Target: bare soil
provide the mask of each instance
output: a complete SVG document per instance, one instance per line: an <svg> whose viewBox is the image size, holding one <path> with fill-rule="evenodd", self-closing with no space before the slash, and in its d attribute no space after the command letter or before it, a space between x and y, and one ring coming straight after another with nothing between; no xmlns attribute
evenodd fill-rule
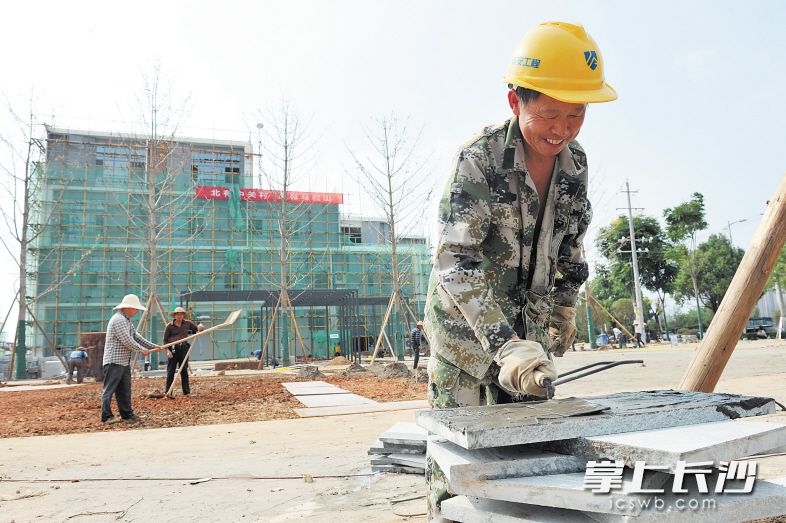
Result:
<svg viewBox="0 0 786 523"><path fill-rule="evenodd" d="M299 380L292 375L265 375L219 376L214 377L196 376L191 378L192 395L184 397L177 388L175 399L148 397L164 389L164 378L134 379L132 389L132 402L135 412L143 419L141 424L117 424L107 427L100 422L100 400L102 384L94 383L71 387L36 391L3 392L0 396L0 437L33 436L149 428L201 425L297 418L293 409L303 407L280 383ZM384 379L368 373L345 376L327 377L322 380L373 400L382 402L425 399L427 385L415 383L409 379ZM118 414L113 400L113 411Z"/></svg>

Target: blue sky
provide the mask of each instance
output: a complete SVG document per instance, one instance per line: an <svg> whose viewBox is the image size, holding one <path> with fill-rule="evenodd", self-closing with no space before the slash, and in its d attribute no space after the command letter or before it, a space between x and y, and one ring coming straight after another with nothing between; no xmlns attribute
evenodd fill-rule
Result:
<svg viewBox="0 0 786 523"><path fill-rule="evenodd" d="M616 216L625 199L618 191L627 179L638 192L633 205L659 218L663 209L687 200L695 190L706 196L709 233L726 231L727 221L748 220L733 227L734 243L745 248L750 240L766 204L785 171L780 148L786 114L786 40L781 26L786 19L786 3L773 1L609 2L327 1L291 1L281 2L37 2L5 6L0 26L0 90L15 102L33 90L42 119L64 128L140 130L133 95L157 62L177 102L189 94L188 116L180 121L186 135L246 140L264 110L287 98L311 124L320 139L310 188L344 191L353 212L374 213L361 205L357 186L346 177L347 145L363 151L363 128L371 117L392 114L409 118L413 127L424 126L419 149L429 160L429 184L441 188L456 148L486 124L503 120L510 114L501 75L516 43L529 27L546 20L582 22L601 47L608 81L619 93L619 101L591 106L579 139L588 154L595 230ZM13 277L13 266L0 259L0 269ZM1 297L2 314L11 300ZM0 117L0 134L7 122Z"/></svg>

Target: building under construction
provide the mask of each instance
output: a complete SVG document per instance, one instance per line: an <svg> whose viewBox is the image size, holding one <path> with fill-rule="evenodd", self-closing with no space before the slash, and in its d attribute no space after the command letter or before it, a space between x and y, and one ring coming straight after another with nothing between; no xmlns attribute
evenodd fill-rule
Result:
<svg viewBox="0 0 786 523"><path fill-rule="evenodd" d="M145 136L47 128L47 163L40 170L43 188L34 227L43 229L31 254L31 289L35 289L34 316L40 326L30 331L36 347L79 345L81 334L103 330L113 308L126 293L137 293L144 303L151 295L154 280L156 296L165 311L182 304L190 308L192 318L208 327L221 322L231 310L242 309L244 313L231 329L221 330L194 346L193 359L222 359L247 357L269 339L269 355L327 357L339 351L366 350L379 333L393 287L391 250L385 221L342 216L343 194L287 191L285 203L281 192L255 186L252 168L254 155L250 143L183 138L155 139ZM416 315L422 313L431 257L425 237L402 238L396 247L401 286L406 303ZM286 274L294 321L289 314L276 314L281 285L281 216L287 214ZM393 312L386 334L398 351L403 351L408 326L402 314ZM151 315L144 334L154 341L162 337L164 323L160 315Z"/></svg>

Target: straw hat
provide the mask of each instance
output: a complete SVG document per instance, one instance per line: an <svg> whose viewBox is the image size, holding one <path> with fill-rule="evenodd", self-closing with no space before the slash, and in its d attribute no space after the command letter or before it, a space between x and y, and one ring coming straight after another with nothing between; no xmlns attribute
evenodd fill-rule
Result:
<svg viewBox="0 0 786 523"><path fill-rule="evenodd" d="M170 312L170 316L174 318L177 313L185 313L187 319L190 315L190 314L187 310L182 307L178 306L174 310Z"/></svg>
<svg viewBox="0 0 786 523"><path fill-rule="evenodd" d="M112 309L115 310L126 308L131 308L136 309L141 311L145 311L148 309L141 304L138 296L134 294L126 294L120 304L119 304Z"/></svg>

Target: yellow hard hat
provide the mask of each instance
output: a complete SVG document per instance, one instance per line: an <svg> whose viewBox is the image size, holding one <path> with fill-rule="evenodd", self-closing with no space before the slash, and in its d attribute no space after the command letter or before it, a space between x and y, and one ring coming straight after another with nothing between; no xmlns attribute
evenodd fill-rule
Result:
<svg viewBox="0 0 786 523"><path fill-rule="evenodd" d="M545 22L527 32L516 48L503 80L509 84L534 90L561 101L571 103L592 103L612 101L617 98L616 91L605 82L601 54L596 43L586 32L582 25L562 22Z"/></svg>

